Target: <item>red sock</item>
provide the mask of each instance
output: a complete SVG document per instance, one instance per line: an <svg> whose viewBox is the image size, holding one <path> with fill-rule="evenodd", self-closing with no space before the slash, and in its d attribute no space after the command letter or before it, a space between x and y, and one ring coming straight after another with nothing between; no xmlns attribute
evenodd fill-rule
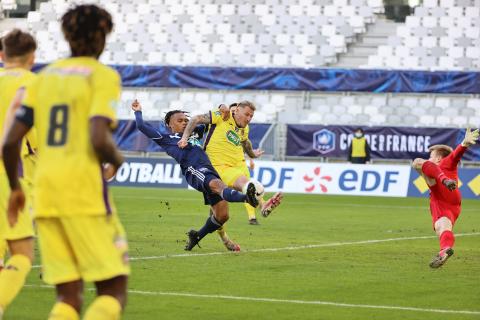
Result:
<svg viewBox="0 0 480 320"><path fill-rule="evenodd" d="M448 230L443 232L442 233L440 236L440 249L442 250L446 248L452 248L454 244L455 240L455 238L453 232Z"/></svg>
<svg viewBox="0 0 480 320"><path fill-rule="evenodd" d="M422 166L422 172L426 175L430 177L435 178L441 184L443 180L447 178L445 174L443 172L437 165L430 161L426 161Z"/></svg>

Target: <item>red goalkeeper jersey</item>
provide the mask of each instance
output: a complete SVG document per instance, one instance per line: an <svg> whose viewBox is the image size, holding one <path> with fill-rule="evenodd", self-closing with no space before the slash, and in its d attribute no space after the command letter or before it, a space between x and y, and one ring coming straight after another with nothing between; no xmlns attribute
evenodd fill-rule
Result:
<svg viewBox="0 0 480 320"><path fill-rule="evenodd" d="M441 206L460 206L461 202L461 196L460 192L458 188L450 192L441 182L442 181L438 181L434 186L430 186L430 193L431 201L437 202ZM458 145L453 152L446 157L440 162L439 167L444 173L448 178L458 180L458 164L461 159L467 148L462 146L463 145Z"/></svg>

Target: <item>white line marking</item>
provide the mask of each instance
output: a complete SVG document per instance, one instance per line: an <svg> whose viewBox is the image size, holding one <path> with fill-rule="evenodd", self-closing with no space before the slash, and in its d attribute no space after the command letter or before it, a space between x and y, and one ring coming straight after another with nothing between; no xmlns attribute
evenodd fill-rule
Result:
<svg viewBox="0 0 480 320"><path fill-rule="evenodd" d="M287 251L309 249L317 248L334 247L352 245L374 244L387 242L402 241L426 239L430 239L437 238L437 236L419 236L415 237L411 237L393 238L373 240L369 240L345 242L337 242L321 244L315 244L274 248L268 248L244 250L239 253L249 253L270 252ZM219 255L240 254L235 252L225 251L219 251L221 252L200 253L196 254L192 253L174 254L157 256L135 257L129 259L133 261L138 260L148 260L172 258L192 257L201 256L214 256ZM480 235L480 233L461 233L455 235L456 237L473 236Z"/></svg>
<svg viewBox="0 0 480 320"><path fill-rule="evenodd" d="M269 252L288 251L308 249L332 247L355 245L374 244L378 243L413 240L432 239L437 238L437 236L417 236L415 237L410 237L392 238L372 240L355 241L345 242L338 242L319 244L315 244L295 246L272 248L267 248L246 250L242 250L240 253L236 252L224 251L204 253L193 253L171 254L156 256L134 257L130 257L130 261L148 260L152 260L172 258L198 257L203 256L212 256L236 254L249 253ZM480 231L476 233L460 233L455 235L455 237L476 236L480 235ZM41 265L35 265L31 268L39 268Z"/></svg>
<svg viewBox="0 0 480 320"><path fill-rule="evenodd" d="M370 208L402 209L428 210L428 204L415 206L399 205L377 205L363 204L325 203L319 203L318 205L321 207L352 207L357 208L361 207ZM184 202L186 201L195 202L199 202L203 201L203 198L184 198L180 197L162 196L154 197L156 196L140 196L118 195L114 195L114 199L135 199L146 200L169 201L176 200ZM288 200L288 204L297 205L304 205L308 202L304 201L296 201ZM462 212L469 212L478 211L478 209L472 208L462 209Z"/></svg>
<svg viewBox="0 0 480 320"><path fill-rule="evenodd" d="M310 305L323 305L337 307L354 308L380 309L423 312L438 313L457 314L480 315L480 311L472 310L460 310L438 309L413 307L391 306L376 305L360 304L340 303L328 301L321 301L315 300L311 301L307 300L294 300L270 298L260 298L224 295L202 294L174 292L157 292L151 291L129 290L128 294L134 294L156 296L168 296L185 297L211 299L220 299L242 301L269 302L274 303L284 303ZM38 288L53 288L53 286L41 285L25 285L25 287ZM88 291L94 291L94 288L89 288Z"/></svg>

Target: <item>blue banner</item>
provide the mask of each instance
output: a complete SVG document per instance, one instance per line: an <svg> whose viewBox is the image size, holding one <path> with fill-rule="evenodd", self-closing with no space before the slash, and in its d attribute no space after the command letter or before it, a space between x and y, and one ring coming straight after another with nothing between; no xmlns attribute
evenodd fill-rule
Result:
<svg viewBox="0 0 480 320"><path fill-rule="evenodd" d="M152 140L148 138L136 128L136 124L134 120L120 120L117 129L114 134L114 139L121 150L126 151L156 152L163 152L162 148ZM272 124L250 124L249 138L252 143L254 149L258 148L260 142ZM155 127L159 127L160 121L147 121Z"/></svg>
<svg viewBox="0 0 480 320"><path fill-rule="evenodd" d="M462 198L467 198L480 199L480 169L474 168L459 168L458 171L459 185L459 189L462 195ZM410 179L407 196L410 197L429 197L429 190L427 185L424 179L415 170L411 170Z"/></svg>
<svg viewBox="0 0 480 320"><path fill-rule="evenodd" d="M171 188L187 188L187 184L181 172L181 168L173 159L163 158L127 158L118 171L114 179L110 184L118 186L156 187Z"/></svg>
<svg viewBox="0 0 480 320"><path fill-rule="evenodd" d="M446 144L454 147L463 140L464 130L449 128L425 128L403 127L364 127L365 137L371 147L371 159L400 159L429 158L428 147L437 144ZM348 159L348 148L353 136L356 126L335 126L305 125L287 125L287 156L331 157ZM480 146L475 145L464 155L463 159L469 161L480 161Z"/></svg>
<svg viewBox="0 0 480 320"><path fill-rule="evenodd" d="M338 69L331 68L327 69L275 68L208 67L154 66L123 65L115 65L113 66L121 75L123 86L128 87L201 88L215 90L233 90L237 89L268 90L334 91L377 92L453 93L464 94L480 94L480 72L466 72L448 71L442 72L394 70ZM45 65L36 65L34 71L39 69Z"/></svg>

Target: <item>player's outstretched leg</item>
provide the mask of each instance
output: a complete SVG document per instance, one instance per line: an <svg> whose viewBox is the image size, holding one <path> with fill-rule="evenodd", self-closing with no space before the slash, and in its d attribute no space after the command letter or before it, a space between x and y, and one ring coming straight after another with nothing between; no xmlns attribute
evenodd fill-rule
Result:
<svg viewBox="0 0 480 320"><path fill-rule="evenodd" d="M226 232L225 228L225 224L218 229L217 230L217 234L219 235L220 239L228 251L240 251L241 249L239 245L231 240ZM212 216L213 214L212 210L210 209L209 215Z"/></svg>
<svg viewBox="0 0 480 320"><path fill-rule="evenodd" d="M259 202L256 195L257 193L256 187L254 183L252 182L248 182L246 189L246 202L255 208L259 205Z"/></svg>
<svg viewBox="0 0 480 320"><path fill-rule="evenodd" d="M435 223L435 229L438 236L439 234L440 249L439 253L435 256L429 264L431 268L438 268L445 264L448 259L454 254L453 246L454 246L455 239L454 235L452 231L453 225L450 219L446 217L440 217Z"/></svg>
<svg viewBox="0 0 480 320"><path fill-rule="evenodd" d="M190 251L208 234L213 232L219 229L229 218L228 213L228 203L225 201L221 201L212 205L212 209L214 214L208 217L203 227L197 231L192 229L187 234L188 238L186 243L185 250Z"/></svg>
<svg viewBox="0 0 480 320"><path fill-rule="evenodd" d="M448 259L449 258L454 254L454 250L451 248L446 248L442 250L432 259L432 260L429 265L430 265L431 268L438 268L444 265Z"/></svg>
<svg viewBox="0 0 480 320"><path fill-rule="evenodd" d="M281 192L277 192L277 193L264 203L262 206L261 212L262 216L267 217L268 217L273 210L280 205L281 202L283 198L283 194Z"/></svg>

